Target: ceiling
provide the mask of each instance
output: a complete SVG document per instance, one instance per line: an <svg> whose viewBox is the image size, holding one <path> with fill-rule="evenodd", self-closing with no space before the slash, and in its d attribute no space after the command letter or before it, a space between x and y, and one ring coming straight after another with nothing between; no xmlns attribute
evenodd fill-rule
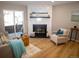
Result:
<svg viewBox="0 0 79 59"><path fill-rule="evenodd" d="M53 1L55 2L47 1L1 1L2 4L11 4L24 5L34 5L32 4L37 5L35 4L44 5L42 4L51 5L60 5L73 3L78 2L76 1Z"/></svg>

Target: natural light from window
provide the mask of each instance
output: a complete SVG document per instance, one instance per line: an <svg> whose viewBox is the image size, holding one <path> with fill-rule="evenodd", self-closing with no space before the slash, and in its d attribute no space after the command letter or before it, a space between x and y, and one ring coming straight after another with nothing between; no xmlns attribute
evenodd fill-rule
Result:
<svg viewBox="0 0 79 59"><path fill-rule="evenodd" d="M11 26L15 24L22 25L23 23L23 12L19 11L13 11L9 10L5 10L3 11L4 15L4 26Z"/></svg>

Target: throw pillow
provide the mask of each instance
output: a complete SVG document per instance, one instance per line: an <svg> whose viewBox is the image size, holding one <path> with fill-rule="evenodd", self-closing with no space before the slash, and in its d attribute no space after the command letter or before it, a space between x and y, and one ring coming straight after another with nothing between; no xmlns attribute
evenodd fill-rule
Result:
<svg viewBox="0 0 79 59"><path fill-rule="evenodd" d="M60 29L59 29L56 34L56 35L63 34L63 31Z"/></svg>

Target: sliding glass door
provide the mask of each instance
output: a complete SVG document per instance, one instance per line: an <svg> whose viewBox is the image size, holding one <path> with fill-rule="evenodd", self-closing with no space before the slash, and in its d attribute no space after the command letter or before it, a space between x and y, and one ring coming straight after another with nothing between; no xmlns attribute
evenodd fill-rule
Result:
<svg viewBox="0 0 79 59"><path fill-rule="evenodd" d="M23 11L17 11L7 10L3 10L4 16L4 22L5 30L11 35L15 35L15 36L19 35L23 33L23 21L24 19L23 14L24 16Z"/></svg>

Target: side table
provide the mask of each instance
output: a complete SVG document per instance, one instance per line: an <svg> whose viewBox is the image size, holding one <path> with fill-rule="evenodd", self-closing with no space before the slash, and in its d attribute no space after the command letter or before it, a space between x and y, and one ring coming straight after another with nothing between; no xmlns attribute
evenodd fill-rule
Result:
<svg viewBox="0 0 79 59"><path fill-rule="evenodd" d="M27 34L23 34L22 36L22 40L23 40L25 46L28 46L29 44L29 36Z"/></svg>
<svg viewBox="0 0 79 59"><path fill-rule="evenodd" d="M77 28L71 28L71 32L70 39L71 41L73 32L75 32L75 39L76 41L79 29Z"/></svg>

